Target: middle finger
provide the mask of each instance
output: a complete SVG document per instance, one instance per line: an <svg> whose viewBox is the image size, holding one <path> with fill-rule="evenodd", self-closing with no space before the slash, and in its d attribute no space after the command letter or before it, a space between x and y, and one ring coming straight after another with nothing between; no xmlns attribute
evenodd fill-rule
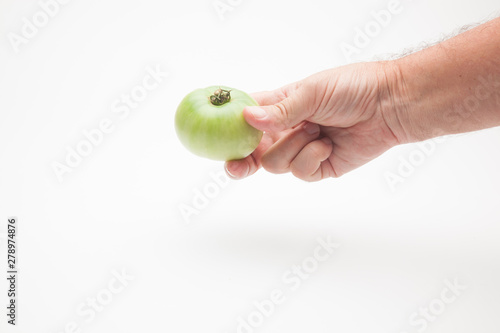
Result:
<svg viewBox="0 0 500 333"><path fill-rule="evenodd" d="M293 160L303 148L310 142L318 138L320 134L320 129L319 125L312 123L306 122L302 125L297 127L282 137L267 150L262 157L262 166L268 171L272 173L285 173L290 171L290 165Z"/></svg>

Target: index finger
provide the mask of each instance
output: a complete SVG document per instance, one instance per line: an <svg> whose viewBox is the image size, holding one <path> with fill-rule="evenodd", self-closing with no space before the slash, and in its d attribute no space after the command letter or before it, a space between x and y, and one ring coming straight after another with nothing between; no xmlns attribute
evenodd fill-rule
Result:
<svg viewBox="0 0 500 333"><path fill-rule="evenodd" d="M295 82L290 84L289 84L277 89L270 91L266 91L258 92L250 94L258 103L259 105L264 106L273 105L282 101L287 98L290 94L298 88L301 82Z"/></svg>
<svg viewBox="0 0 500 333"><path fill-rule="evenodd" d="M273 105L281 101L285 98L287 98L282 94L281 94L276 90L274 91L266 91L258 92L250 94L258 103L259 105L264 106L269 105Z"/></svg>

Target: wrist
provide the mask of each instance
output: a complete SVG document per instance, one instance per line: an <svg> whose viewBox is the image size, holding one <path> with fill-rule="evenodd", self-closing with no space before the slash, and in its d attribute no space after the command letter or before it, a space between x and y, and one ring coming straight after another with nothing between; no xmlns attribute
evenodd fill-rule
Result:
<svg viewBox="0 0 500 333"><path fill-rule="evenodd" d="M403 75L402 64L396 60L391 61L383 61L379 63L381 66L381 77L379 85L380 95L379 99L380 105L380 111L385 122L395 138L395 145L408 143L418 141L412 131L410 117L410 101L407 89Z"/></svg>

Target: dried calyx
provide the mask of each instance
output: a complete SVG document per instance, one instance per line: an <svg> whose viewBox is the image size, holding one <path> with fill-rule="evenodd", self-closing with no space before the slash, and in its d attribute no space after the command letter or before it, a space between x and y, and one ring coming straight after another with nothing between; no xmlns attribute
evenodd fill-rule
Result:
<svg viewBox="0 0 500 333"><path fill-rule="evenodd" d="M230 90L226 90L219 88L210 96L210 100L213 105L217 105L219 106L224 104L230 101L231 97L230 94Z"/></svg>

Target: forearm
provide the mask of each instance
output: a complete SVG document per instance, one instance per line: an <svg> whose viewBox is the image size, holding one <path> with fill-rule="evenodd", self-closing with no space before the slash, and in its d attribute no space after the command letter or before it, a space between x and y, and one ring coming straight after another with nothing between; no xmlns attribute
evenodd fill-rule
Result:
<svg viewBox="0 0 500 333"><path fill-rule="evenodd" d="M446 41L393 62L394 77L397 82L393 83L396 117L391 120L390 126L401 143L419 141L446 134L453 134L500 126L500 17Z"/></svg>

